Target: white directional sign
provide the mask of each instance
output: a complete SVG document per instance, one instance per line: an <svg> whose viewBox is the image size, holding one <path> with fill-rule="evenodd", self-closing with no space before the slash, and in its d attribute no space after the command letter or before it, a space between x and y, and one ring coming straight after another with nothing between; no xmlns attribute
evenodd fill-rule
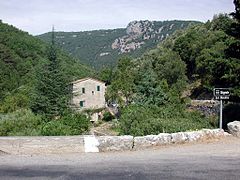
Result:
<svg viewBox="0 0 240 180"><path fill-rule="evenodd" d="M223 102L221 101L225 100L228 100L230 96L230 90L227 88L214 88L214 91L213 92L215 100L220 100L220 117L219 128L222 129L222 114Z"/></svg>
<svg viewBox="0 0 240 180"><path fill-rule="evenodd" d="M230 96L230 90L227 88L214 88L214 98L217 100L228 100Z"/></svg>

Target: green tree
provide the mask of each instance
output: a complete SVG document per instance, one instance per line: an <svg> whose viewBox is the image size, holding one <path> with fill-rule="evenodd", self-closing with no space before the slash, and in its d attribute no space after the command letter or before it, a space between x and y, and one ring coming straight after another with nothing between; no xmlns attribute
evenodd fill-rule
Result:
<svg viewBox="0 0 240 180"><path fill-rule="evenodd" d="M100 79L106 83L106 85L110 85L113 77L113 69L109 67L107 67L103 68L99 73L98 76Z"/></svg>
<svg viewBox="0 0 240 180"><path fill-rule="evenodd" d="M110 86L108 87L106 96L107 100L111 101L115 101L121 105L122 106L128 105L131 101L132 102L135 89L134 78L133 62L131 58L127 57L122 57L124 58L119 59L118 64L116 69L113 73L113 78Z"/></svg>
<svg viewBox="0 0 240 180"><path fill-rule="evenodd" d="M62 72L60 61L57 56L57 52L54 41L54 30L52 33L52 41L51 45L48 50L47 55L48 53L48 58L47 62L43 63L43 66L37 70L36 75L36 83L35 92L33 96L31 107L33 111L33 112L46 115L49 118L53 118L62 114L63 112L67 107L67 85L66 80Z"/></svg>
<svg viewBox="0 0 240 180"><path fill-rule="evenodd" d="M142 59L139 59L138 64L139 68L137 70L136 77L135 75L136 93L134 100L135 102L140 105L157 105L159 106L165 104L168 98L167 96L168 86L167 81L163 78L159 79L158 75L153 66L153 61L154 57L152 53L150 53L145 55Z"/></svg>
<svg viewBox="0 0 240 180"><path fill-rule="evenodd" d="M240 100L240 1L238 0L234 0L235 10L236 11L231 13L231 14L235 21L232 23L227 33L233 38L228 47L225 51L225 54L231 64L232 68L231 69L231 73L228 74L229 80L231 82L231 86L229 87L232 87L234 96L235 96L234 99L238 99L239 102Z"/></svg>

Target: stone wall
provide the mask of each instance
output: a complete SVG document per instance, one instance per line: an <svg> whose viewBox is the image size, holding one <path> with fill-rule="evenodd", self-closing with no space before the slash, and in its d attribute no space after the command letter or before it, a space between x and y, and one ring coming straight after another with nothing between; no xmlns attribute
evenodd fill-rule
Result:
<svg viewBox="0 0 240 180"><path fill-rule="evenodd" d="M15 154L31 154L68 153L100 152L117 151L127 151L134 150L143 149L156 146L163 146L172 144L176 144L194 142L201 140L220 138L229 135L222 130L218 129L209 130L211 129L204 129L197 131L189 132L167 133L163 133L156 135L141 136L137 137L129 136L90 136L92 135L84 136L79 136L45 137L0 137L0 152L4 153Z"/></svg>
<svg viewBox="0 0 240 180"><path fill-rule="evenodd" d="M197 110L201 112L206 116L218 115L219 113L219 105L220 107L219 101L211 100L191 100L191 102L188 106L189 109L192 109Z"/></svg>
<svg viewBox="0 0 240 180"><path fill-rule="evenodd" d="M37 154L66 153L74 153L85 152L84 144L84 140L83 136L60 136L52 137L45 136L41 137L0 137L0 151L2 151L11 154Z"/></svg>

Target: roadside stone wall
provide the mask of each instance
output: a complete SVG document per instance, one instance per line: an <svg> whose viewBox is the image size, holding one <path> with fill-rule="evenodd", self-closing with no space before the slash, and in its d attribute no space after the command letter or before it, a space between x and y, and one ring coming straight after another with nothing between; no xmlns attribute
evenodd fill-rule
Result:
<svg viewBox="0 0 240 180"><path fill-rule="evenodd" d="M101 137L97 137L98 143L99 141L99 145L98 147L100 152L115 151L121 151L132 150L133 146L133 142L134 138L133 136L99 136Z"/></svg>
<svg viewBox="0 0 240 180"><path fill-rule="evenodd" d="M174 144L179 144L183 143L196 142L200 140L206 140L224 137L230 135L222 130L218 129L209 130L211 129L204 129L197 131L189 132L167 133L163 133L156 135L141 136L137 137L129 136L95 136L91 135L85 136L72 136L50 137L0 137L0 152L8 154L47 154L54 153L58 154L65 153L74 153L97 152L120 151L126 151L142 149L148 148L156 146L162 146Z"/></svg>
<svg viewBox="0 0 240 180"><path fill-rule="evenodd" d="M84 140L83 136L58 136L52 137L45 136L41 137L0 137L0 151L2 151L11 154L45 154L58 153L56 154L63 153L74 153L85 152L84 145Z"/></svg>
<svg viewBox="0 0 240 180"><path fill-rule="evenodd" d="M170 144L179 144L183 143L196 142L202 140L208 140L212 139L219 138L229 135L229 134L224 132L224 130L216 129L212 130L208 129L204 129L202 130L190 132L181 132L168 134L166 133L162 133L158 135L152 135L137 137L134 138L134 145L133 149L142 149L151 147L156 146L162 146Z"/></svg>

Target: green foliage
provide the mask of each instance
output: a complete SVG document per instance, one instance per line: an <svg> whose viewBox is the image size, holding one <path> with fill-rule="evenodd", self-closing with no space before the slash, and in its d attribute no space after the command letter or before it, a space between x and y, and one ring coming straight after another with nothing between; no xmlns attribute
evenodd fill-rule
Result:
<svg viewBox="0 0 240 180"><path fill-rule="evenodd" d="M67 81L64 76L62 72L60 61L57 56L57 52L54 43L54 38L51 46L50 46L48 54L48 62L39 70L36 73L37 78L36 79L35 90L32 101L31 106L31 108L35 113L42 114L50 118L53 118L57 116L61 115L64 110L67 109L68 101L68 93L69 95ZM54 37L54 31L53 33L53 39Z"/></svg>
<svg viewBox="0 0 240 180"><path fill-rule="evenodd" d="M113 69L108 67L104 68L98 73L98 78L104 82L105 82L107 86L111 84L113 77Z"/></svg>
<svg viewBox="0 0 240 180"><path fill-rule="evenodd" d="M29 106L30 101L29 94L30 90L31 92L31 88L29 88L29 87L24 85L19 87L10 93L6 94L4 99L1 101L0 102L0 113L6 113L13 112L20 109L28 108Z"/></svg>
<svg viewBox="0 0 240 180"><path fill-rule="evenodd" d="M105 113L104 111L103 118L102 120L106 121L110 121L114 119L115 118L110 112L106 111Z"/></svg>
<svg viewBox="0 0 240 180"><path fill-rule="evenodd" d="M59 119L49 121L45 116L36 115L29 110L22 109L16 111L12 113L4 114L0 114L0 136L39 136L43 135L44 136L49 136L80 135L88 131L90 126L90 120L84 115L71 112L65 112L63 116Z"/></svg>
<svg viewBox="0 0 240 180"><path fill-rule="evenodd" d="M30 110L21 109L13 113L5 114L1 114L0 117L0 136L34 136L41 135L41 132L40 132L42 121L41 116L33 114Z"/></svg>
<svg viewBox="0 0 240 180"><path fill-rule="evenodd" d="M203 117L202 115L197 112L187 112L181 107L163 106L165 107L149 106L140 106L132 105L123 110L122 115L119 121L120 125L121 134L127 134L136 136L140 136L152 134L157 134L165 132L168 133L199 129L206 128L212 128L208 119Z"/></svg>
<svg viewBox="0 0 240 180"><path fill-rule="evenodd" d="M170 38L159 47L169 48L173 51L179 54L180 58L186 63L187 67L187 75L190 81L194 81L200 79L202 83L202 90L207 89L210 93L214 87L227 87L231 88L233 100L240 96L239 92L240 86L239 76L240 72L239 53L239 45L237 36L236 32L240 32L236 30L238 23L225 14L221 14L214 17L214 19L204 24L200 24L190 27L186 31L178 32L178 34ZM229 36L231 34L235 34L233 37ZM235 28L231 27L234 25Z"/></svg>
<svg viewBox="0 0 240 180"><path fill-rule="evenodd" d="M56 120L53 120L47 123L42 127L41 134L44 136L59 136L64 135L62 136L69 135L71 134L71 128L68 126L64 124L60 121Z"/></svg>
<svg viewBox="0 0 240 180"><path fill-rule="evenodd" d="M132 59L128 57L124 57L120 59L119 59L117 67L113 73L113 76L111 84L107 89L106 96L107 101L114 102L116 102L122 106L128 105L133 99L132 100L133 96L135 87L134 80L134 71L132 71L133 65Z"/></svg>
<svg viewBox="0 0 240 180"><path fill-rule="evenodd" d="M29 108L29 96L33 93L33 89L36 78L35 74L42 70L41 68L47 59L47 44L40 40L10 25L0 22L0 88L0 108L2 112L12 112L18 109L23 108ZM77 60L72 58L65 53L57 49L58 58L61 63L61 71L64 75L65 79L69 81L69 82L82 77L90 76L93 74L93 70L81 64ZM24 92L21 91L25 88Z"/></svg>
<svg viewBox="0 0 240 180"><path fill-rule="evenodd" d="M60 119L54 120L48 122L42 127L41 134L45 136L49 136L70 135L79 135L88 131L90 126L90 120L84 115L75 113L71 113L67 112L69 113L65 113Z"/></svg>

